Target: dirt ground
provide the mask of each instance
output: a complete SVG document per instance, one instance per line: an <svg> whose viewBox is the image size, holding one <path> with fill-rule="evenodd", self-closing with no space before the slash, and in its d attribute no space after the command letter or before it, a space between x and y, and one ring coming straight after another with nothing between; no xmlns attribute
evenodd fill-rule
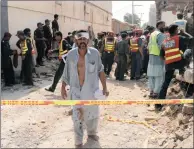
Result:
<svg viewBox="0 0 194 149"><path fill-rule="evenodd" d="M1 112L1 147L4 148L74 148L74 136L71 117L67 116L66 112L71 108L67 106L3 106ZM153 111L148 111L147 105L128 105L124 106L101 106L101 113L98 134L100 138L99 142L95 142L91 140L87 141L87 136L85 132L84 147L87 148L143 148L160 147L157 141L149 141L158 135L155 131L141 124L130 124L118 122L110 122L103 118L106 116L111 116L117 118L140 121L144 121L144 118L152 116L153 117L161 116ZM18 85L12 89L10 94L10 89L6 89L2 91L2 99L13 99L36 100L52 100L61 99L60 92L61 83L59 83L55 93L49 93L43 89L52 83L52 76L49 77L42 77L36 81L36 87L32 88L25 88L20 85ZM106 81L110 95L107 99L114 100L136 100L145 99L144 95L148 93L146 89L146 81L130 81L128 77L126 82L121 82L117 81L112 77ZM159 125L153 126L153 128L159 130ZM163 134L161 128L159 133Z"/></svg>

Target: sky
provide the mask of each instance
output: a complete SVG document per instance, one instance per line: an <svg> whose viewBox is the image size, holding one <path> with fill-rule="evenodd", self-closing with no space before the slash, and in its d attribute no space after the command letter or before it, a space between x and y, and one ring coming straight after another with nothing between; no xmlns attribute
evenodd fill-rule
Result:
<svg viewBox="0 0 194 149"><path fill-rule="evenodd" d="M126 13L132 13L132 1L112 1L112 8L113 18L118 19L116 20L124 21L123 18ZM142 22L141 22L142 24L148 22L149 20L149 12L150 4L154 4L156 2L152 1L134 1L134 5L143 5L141 6L134 6L134 13L136 13L140 18L142 15Z"/></svg>

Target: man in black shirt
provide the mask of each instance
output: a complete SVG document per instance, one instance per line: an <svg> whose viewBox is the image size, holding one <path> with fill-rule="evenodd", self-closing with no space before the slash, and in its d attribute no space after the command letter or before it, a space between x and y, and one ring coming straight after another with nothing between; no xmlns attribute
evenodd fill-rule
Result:
<svg viewBox="0 0 194 149"><path fill-rule="evenodd" d="M55 37L55 32L59 31L58 19L58 15L56 13L54 16L54 21L53 19L52 24L53 38L52 49L55 49L57 45Z"/></svg>
<svg viewBox="0 0 194 149"><path fill-rule="evenodd" d="M48 56L48 51L51 49L52 35L50 27L50 22L47 18L45 21L45 25L43 26L44 36L46 40L45 42L46 44L46 48L47 46L45 53L46 58L49 59Z"/></svg>
<svg viewBox="0 0 194 149"><path fill-rule="evenodd" d="M61 32L59 31L55 33L56 37L55 36L57 43L58 41L59 47L59 48L55 50L50 51L52 52L59 51L59 58L60 64L57 71L56 72L54 78L53 84L48 88L49 89L45 88L46 91L54 92L59 81L63 73L63 71L65 67L65 63L62 57L66 54L68 53L68 51L72 49L68 42L64 39L61 37L63 37ZM66 58L67 57L63 58L66 59Z"/></svg>
<svg viewBox="0 0 194 149"><path fill-rule="evenodd" d="M37 53L38 53L37 60L37 65L44 66L43 63L44 51L46 47L45 41L43 28L43 24L41 23L37 23L37 27L38 27L34 32L34 39L36 43Z"/></svg>
<svg viewBox="0 0 194 149"><path fill-rule="evenodd" d="M10 47L9 41L12 35L10 33L6 32L4 35L4 36L1 42L1 63L4 75L5 82L5 86L11 86L15 84L15 80L13 67L11 58L10 56L14 54L17 54L17 50L12 50Z"/></svg>

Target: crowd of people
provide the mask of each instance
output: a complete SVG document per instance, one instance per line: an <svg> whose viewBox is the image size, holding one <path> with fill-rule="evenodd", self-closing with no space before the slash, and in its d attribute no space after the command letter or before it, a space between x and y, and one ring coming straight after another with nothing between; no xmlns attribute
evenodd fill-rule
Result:
<svg viewBox="0 0 194 149"><path fill-rule="evenodd" d="M87 100L95 99L94 94L99 88L99 78L103 87L102 91L105 96L109 95L106 83L106 77L110 77L110 75L114 61L117 65L114 75L116 80L125 82L126 78L130 71L130 80L135 80L137 81L146 75L148 79L150 93L149 97L153 99L165 99L167 90L176 69L179 69L180 74L184 73L184 69L187 65L192 57L192 51L190 47L193 37L183 30L179 29L178 25L174 24L166 27L164 21L157 22L156 27L148 26L144 31L137 29L129 32L125 31L118 34L110 31L108 32L101 32L97 34L97 39L95 39L90 27L86 30L81 30L69 32L67 37L64 38L63 34L59 30L58 19L58 15L56 14L52 23L52 33L50 27L50 22L47 18L44 27L42 23L37 23L37 28L34 32L34 39L32 38L30 29L28 28L18 31L16 35L19 39L16 45L21 50L18 54L17 50L11 49L9 42L12 35L10 33L6 32L1 42L2 58L2 66L6 87L15 84L14 70L12 66L17 67L18 63L18 56L21 56L22 60L21 80L26 85L33 85L33 72L38 78L38 74L36 71L36 67L44 66L44 59L51 60L50 54L57 52L60 63L54 77L53 84L45 91L54 92L57 85L62 76L62 83L61 94L64 99L77 100ZM76 147L81 147L83 139L83 120L87 127L88 137L94 140L99 140L96 134L99 115L99 111L98 106L73 106L73 109L69 112L73 114L75 138ZM68 97L66 89L67 84L70 86L70 96ZM156 110L161 110L162 105L156 104L155 106ZM12 54L13 56L13 64L11 58Z"/></svg>

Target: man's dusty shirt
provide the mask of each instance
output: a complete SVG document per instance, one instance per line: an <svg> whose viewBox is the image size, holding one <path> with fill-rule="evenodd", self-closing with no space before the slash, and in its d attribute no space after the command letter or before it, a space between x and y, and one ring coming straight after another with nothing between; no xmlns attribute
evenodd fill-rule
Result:
<svg viewBox="0 0 194 149"><path fill-rule="evenodd" d="M90 47L89 47L87 52L85 56L85 78L83 86L81 88L79 81L77 64L79 59L78 48L75 48L70 51L67 56L65 70L64 69L63 81L70 86L70 99L73 100L95 100L94 95L95 91L99 89L99 73L103 71L105 69L104 68L101 61L100 55L97 49ZM81 106L83 107L84 107L84 117L88 119L93 119L98 117L98 106ZM73 114L74 118L77 119L77 114ZM74 106L74 109L80 107L80 106Z"/></svg>

